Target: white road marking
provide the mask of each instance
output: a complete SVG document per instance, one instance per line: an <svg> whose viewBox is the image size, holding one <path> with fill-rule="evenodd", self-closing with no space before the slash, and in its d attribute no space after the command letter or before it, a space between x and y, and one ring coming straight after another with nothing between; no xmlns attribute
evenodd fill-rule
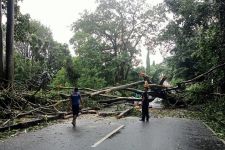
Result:
<svg viewBox="0 0 225 150"><path fill-rule="evenodd" d="M105 140L110 137L124 127L126 125L122 125L120 126L108 134L97 142L90 147L96 147Z"/></svg>

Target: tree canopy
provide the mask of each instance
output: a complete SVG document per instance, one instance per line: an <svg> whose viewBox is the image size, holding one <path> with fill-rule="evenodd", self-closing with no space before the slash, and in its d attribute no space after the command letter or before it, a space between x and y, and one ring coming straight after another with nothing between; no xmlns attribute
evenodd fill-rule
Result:
<svg viewBox="0 0 225 150"><path fill-rule="evenodd" d="M88 96L92 100L90 92L100 89L97 93L111 91L104 89L106 86L121 90L121 84L132 85L126 83L135 82L140 79L139 73L144 74L144 80L150 80L154 83L163 83L165 78L175 87L169 88L160 84L150 89L149 93L156 93L166 100L174 101L169 95L175 95L185 103L192 105L200 106L201 111L211 120L217 118L216 122L224 126L225 110L224 111L225 78L225 4L223 0L166 0L162 3L154 6L150 5L147 0L96 0L97 8L93 11L84 10L78 19L72 18L74 21L71 26L71 31L73 35L70 40L70 45L55 41L51 29L40 22L31 18L30 14L22 14L20 11L20 5L22 0L0 0L2 5L0 13L4 16L7 16L7 23L3 23L1 17L0 46L0 77L1 83L0 104L4 105L1 109L10 108L8 99L15 99L15 95L6 93L7 89L4 82L8 82L12 83L15 76L15 90L35 93L26 97L28 99L19 98L21 101L15 103L16 110L21 103L26 103L23 105L28 105L29 100L33 98L42 89L53 87L52 89L63 86L66 90L72 87L77 87L90 90L83 93ZM168 54L160 64L150 64L151 56L149 55L160 49L161 54ZM145 50L147 54L146 59L141 60L141 50ZM118 96L129 95L126 90L115 94ZM70 54L71 50L75 50L75 57ZM128 89L131 91L143 92L137 89ZM40 105L34 104L29 106L35 108ZM56 100L52 100L45 103L52 104ZM146 61L146 66L140 63ZM179 101L175 101L175 105ZM114 95L107 96L115 97Z"/></svg>
<svg viewBox="0 0 225 150"><path fill-rule="evenodd" d="M133 67L138 65L140 61L137 56L140 55L141 46L148 44L149 37L157 30L157 24L162 21L162 17L157 13L157 9L152 7L144 0L138 0L130 1L126 0L118 1L114 0L110 1L104 0L100 0L96 9L94 12L89 12L85 11L81 16L79 20L74 23L72 28L74 32L74 35L71 41L75 49L76 54L81 58L86 68L92 68L88 70L95 69L96 73L94 74L90 73L90 77L94 75L105 80L109 84L113 84L122 82L127 79L130 72ZM89 74L88 72L85 73Z"/></svg>

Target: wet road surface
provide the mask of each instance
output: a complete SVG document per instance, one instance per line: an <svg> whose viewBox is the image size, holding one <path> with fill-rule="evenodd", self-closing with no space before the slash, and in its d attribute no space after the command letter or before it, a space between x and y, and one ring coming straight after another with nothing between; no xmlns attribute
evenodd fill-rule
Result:
<svg viewBox="0 0 225 150"><path fill-rule="evenodd" d="M213 135L211 131L204 126L204 124L199 121L195 121L186 119L168 118L153 118L148 122L140 122L138 117L129 117L123 119L117 120L113 118L103 119L95 118L97 119L80 119L76 128L73 128L70 121L57 124L47 127L38 131L21 134L16 137L0 142L0 150L95 150L147 150L145 149L154 150L225 150L224 144ZM96 147L90 147L104 137L109 133L123 124L125 127L120 130L120 132L105 140Z"/></svg>

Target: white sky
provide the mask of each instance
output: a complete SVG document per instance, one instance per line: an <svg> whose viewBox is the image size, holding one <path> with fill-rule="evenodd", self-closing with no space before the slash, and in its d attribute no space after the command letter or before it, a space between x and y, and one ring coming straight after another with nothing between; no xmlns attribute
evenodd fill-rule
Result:
<svg viewBox="0 0 225 150"><path fill-rule="evenodd" d="M20 6L21 6L21 11L23 14L28 13L30 14L31 18L39 21L44 25L48 27L52 30L53 36L53 38L57 41L61 43L65 43L69 44L69 41L73 34L71 30L70 32L70 27L72 23L76 21L79 17L79 13L83 12L84 10L85 9L90 10L94 10L96 6L95 4L95 0L42 0L23 0L23 1ZM162 58L158 52L156 56L149 56L151 61L155 60L157 64L158 63L162 62ZM143 64L145 67L146 51L147 50L143 50L142 55ZM147 0L151 3L154 4L164 1L162 0Z"/></svg>

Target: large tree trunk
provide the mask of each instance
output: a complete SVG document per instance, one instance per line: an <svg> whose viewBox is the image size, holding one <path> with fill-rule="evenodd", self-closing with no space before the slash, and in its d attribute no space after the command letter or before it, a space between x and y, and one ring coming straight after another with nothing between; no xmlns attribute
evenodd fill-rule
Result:
<svg viewBox="0 0 225 150"><path fill-rule="evenodd" d="M119 119L123 117L132 111L133 107L131 108L129 108L122 112L118 115L117 114L116 118Z"/></svg>
<svg viewBox="0 0 225 150"><path fill-rule="evenodd" d="M128 65L125 73L125 80L129 79L128 78L128 75L130 71L131 68L130 65Z"/></svg>
<svg viewBox="0 0 225 150"><path fill-rule="evenodd" d="M216 0L216 3L218 7L218 12L217 12L219 23L219 29L220 27L219 36L219 50L217 56L218 54L219 60L218 64L221 64L225 62L225 51L224 53L225 47L225 4L224 0ZM225 69L223 68L222 67L223 75L223 79L221 79L220 85L221 93L225 93Z"/></svg>
<svg viewBox="0 0 225 150"><path fill-rule="evenodd" d="M146 63L146 73L149 74L150 72L150 50L147 50Z"/></svg>
<svg viewBox="0 0 225 150"><path fill-rule="evenodd" d="M8 87L13 85L14 75L14 51L13 47L14 33L14 0L8 0L7 3L7 23L6 40L6 75L7 83Z"/></svg>
<svg viewBox="0 0 225 150"><path fill-rule="evenodd" d="M114 91L123 89L134 86L135 85L139 85L144 83L144 81L137 81L139 82L135 82L130 84L122 85L114 87L113 87L106 89L94 92L89 95L92 96L98 95L104 93L106 93Z"/></svg>
<svg viewBox="0 0 225 150"><path fill-rule="evenodd" d="M0 0L0 81L3 82L4 76L4 70L3 55L3 39L2 24L2 0Z"/></svg>

